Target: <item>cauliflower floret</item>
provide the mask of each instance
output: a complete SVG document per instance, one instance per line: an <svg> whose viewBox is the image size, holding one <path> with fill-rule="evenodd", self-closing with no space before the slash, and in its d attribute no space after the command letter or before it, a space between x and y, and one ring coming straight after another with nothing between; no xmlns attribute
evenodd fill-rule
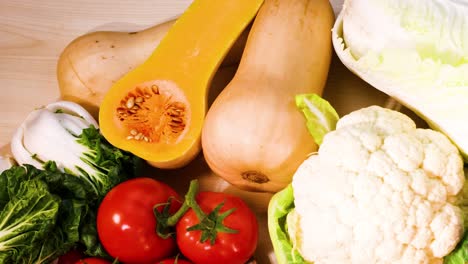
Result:
<svg viewBox="0 0 468 264"><path fill-rule="evenodd" d="M425 263L442 263L442 258L453 250L463 234L463 223L461 210L452 203L464 184L463 161L457 149L442 133L427 129L418 129L410 118L401 113L376 106L372 106L354 112L340 119L335 130L326 135L317 155L313 155L302 164L294 175L292 185L294 189L296 222L299 226L296 233L290 234L294 241L299 241L297 247L302 256L307 260L317 264L330 263L406 263L410 264Z"/></svg>

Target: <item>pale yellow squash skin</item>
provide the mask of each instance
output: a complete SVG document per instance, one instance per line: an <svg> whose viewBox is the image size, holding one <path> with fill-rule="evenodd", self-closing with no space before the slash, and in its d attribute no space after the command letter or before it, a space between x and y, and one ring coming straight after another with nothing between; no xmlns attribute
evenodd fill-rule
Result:
<svg viewBox="0 0 468 264"><path fill-rule="evenodd" d="M137 32L125 32L103 31L89 33L81 36L72 41L62 52L58 60L57 73L58 82L62 99L75 102L80 104L97 119L99 108L105 94L113 84L127 73L146 61L176 20L171 20ZM239 62L245 43L248 31L245 31L233 46L223 62L223 66L230 66Z"/></svg>
<svg viewBox="0 0 468 264"><path fill-rule="evenodd" d="M116 81L145 61L148 58L175 21L169 21L138 32L124 32L102 31L89 33L79 37L71 42L63 51L59 58L57 68L57 75L60 92L62 99L75 102L80 104L84 107L97 119L99 106L102 101L105 94L112 85Z"/></svg>
<svg viewBox="0 0 468 264"><path fill-rule="evenodd" d="M294 96L303 93L315 93L321 95L326 82L332 53L331 34L334 18L333 10L328 0L266 0L253 23L239 68L233 79L216 99L207 114L202 134L202 146L205 159L212 170L218 175L239 188L254 191L276 192L285 187L291 180L293 174L297 168L309 155L317 150L317 146L306 128L305 119L295 105Z"/></svg>

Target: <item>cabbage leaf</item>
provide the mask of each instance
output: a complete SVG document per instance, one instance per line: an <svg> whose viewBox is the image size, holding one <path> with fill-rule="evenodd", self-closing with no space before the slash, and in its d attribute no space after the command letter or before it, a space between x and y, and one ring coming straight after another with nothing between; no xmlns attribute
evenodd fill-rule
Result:
<svg viewBox="0 0 468 264"><path fill-rule="evenodd" d="M468 162L468 124L465 119L468 114L467 102L468 98L468 22L468 2L455 0L440 1L432 0L416 0L412 1L400 0L377 0L373 1L361 0L346 0L342 10L336 21L332 31L333 45L336 53L345 66L365 81L393 98L413 111L426 121L430 127L447 135L459 148L466 162Z"/></svg>

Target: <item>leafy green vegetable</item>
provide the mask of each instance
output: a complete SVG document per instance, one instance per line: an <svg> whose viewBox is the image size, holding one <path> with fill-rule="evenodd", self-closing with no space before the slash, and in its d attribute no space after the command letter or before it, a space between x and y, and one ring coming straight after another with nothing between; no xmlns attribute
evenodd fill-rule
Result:
<svg viewBox="0 0 468 264"><path fill-rule="evenodd" d="M77 166L75 167L81 172L76 176L83 177L86 182L90 184L97 196L102 197L114 186L123 180L134 176L141 168L142 164L142 160L135 156L121 150L111 145L100 133L98 129L92 125L88 128L84 129L77 139L78 143L86 147L86 150L81 155L81 160L85 162L93 170L87 170Z"/></svg>
<svg viewBox="0 0 468 264"><path fill-rule="evenodd" d="M32 166L26 167L14 167L4 172L0 175L2 203L0 207L1 211L0 216L0 263L41 263L50 261L59 254L67 250L68 241L64 240L65 242L63 246L57 247L56 243L58 237L62 235L57 220L60 213L61 201L57 195L51 193L46 183L40 179L40 172Z"/></svg>
<svg viewBox="0 0 468 264"><path fill-rule="evenodd" d="M94 193L98 197L103 197L111 188L125 179L133 176L143 163L141 159L110 144L100 133L96 122L84 108L77 104L65 101L61 101L47 105L30 113L26 119L17 130L11 141L11 149L14 157L20 165L29 164L41 169L48 165L48 161L54 161L60 171L80 177Z"/></svg>
<svg viewBox="0 0 468 264"><path fill-rule="evenodd" d="M48 263L78 244L83 244L90 255L108 257L98 240L95 221L99 198L80 177L60 172L53 162L48 162L44 171L29 165L15 166L0 174L0 263Z"/></svg>
<svg viewBox="0 0 468 264"><path fill-rule="evenodd" d="M84 108L72 102L60 101L35 110L29 115L14 135L11 142L11 149L16 161L24 167L16 166L0 174L0 208L2 213L0 217L0 263L46 263L79 244L84 245L87 255L94 256L109 257L98 240L96 225L96 214L100 202L109 190L119 183L137 175L143 164L141 159L129 153L112 146L100 133L96 122Z"/></svg>
<svg viewBox="0 0 468 264"><path fill-rule="evenodd" d="M307 121L306 124L309 131L312 136L317 144L321 144L323 139L324 135L330 131L334 130L337 122L339 118L339 116L335 110L330 104L330 103L322 98L316 94L301 94L296 96L295 101L296 101L296 105L304 114Z"/></svg>
<svg viewBox="0 0 468 264"><path fill-rule="evenodd" d="M463 264L468 263L468 232L465 232L465 234L461 241L453 251L448 255L444 258L444 264Z"/></svg>
<svg viewBox="0 0 468 264"><path fill-rule="evenodd" d="M1 223L0 227L1 231L0 240L0 263L21 263L21 260L31 256L36 259L43 255L40 249L49 232L54 228L59 205L59 199L48 192L47 187L42 181L28 181L23 183L19 186L18 193L3 207L0 215Z"/></svg>
<svg viewBox="0 0 468 264"><path fill-rule="evenodd" d="M287 221L288 214L294 209L294 201L292 185L288 185L285 189L277 193L271 198L268 209L268 227L270 236L278 264L296 264L305 263L304 259L294 247L288 234Z"/></svg>

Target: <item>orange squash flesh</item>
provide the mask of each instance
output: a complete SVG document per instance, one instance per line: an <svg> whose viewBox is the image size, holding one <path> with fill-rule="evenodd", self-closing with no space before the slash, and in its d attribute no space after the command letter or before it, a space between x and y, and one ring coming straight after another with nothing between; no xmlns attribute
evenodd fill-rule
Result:
<svg viewBox="0 0 468 264"><path fill-rule="evenodd" d="M146 160L153 166L161 168L176 168L184 166L194 158L201 150L200 137L207 106L207 91L214 74L228 51L238 37L254 17L263 1L259 0L218 1L206 0L195 0L171 28L148 60L115 83L106 94L100 108L99 119L101 130L105 138L112 144L122 149L129 151Z"/></svg>

